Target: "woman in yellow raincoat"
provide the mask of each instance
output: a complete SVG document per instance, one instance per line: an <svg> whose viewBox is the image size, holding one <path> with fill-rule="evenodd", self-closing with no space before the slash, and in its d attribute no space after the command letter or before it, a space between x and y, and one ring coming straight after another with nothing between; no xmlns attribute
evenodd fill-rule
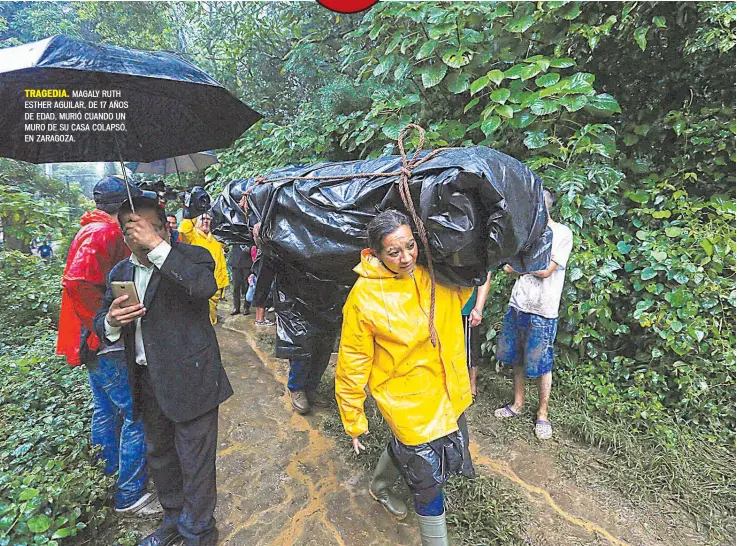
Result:
<svg viewBox="0 0 737 546"><path fill-rule="evenodd" d="M215 262L215 269L214 273L218 288L218 290L209 301L210 311L210 320L213 325L217 323L217 306L219 301L222 297L225 288L229 285L229 281L225 256L224 251L225 245L217 240L212 234L210 230L210 225L211 219L209 214L203 214L195 220L189 219L183 219L179 226L179 233L181 242L206 248L211 254Z"/></svg>
<svg viewBox="0 0 737 546"><path fill-rule="evenodd" d="M399 475L403 476L413 494L423 545L448 545L441 488L453 472L473 477L464 412L472 401L465 354L461 310L473 289L436 284L434 324L438 335L437 346L433 346L429 332L431 281L428 270L416 264L418 249L406 215L390 209L380 214L369 224L367 232L370 249L362 251L360 264L354 269L359 275L343 309L343 324L335 382L336 398L344 428L352 438L356 454L363 448L358 437L369 430L364 410L366 384L394 436L379 459L369 490L370 494L395 518L402 519L408 514L406 504L390 490Z"/></svg>

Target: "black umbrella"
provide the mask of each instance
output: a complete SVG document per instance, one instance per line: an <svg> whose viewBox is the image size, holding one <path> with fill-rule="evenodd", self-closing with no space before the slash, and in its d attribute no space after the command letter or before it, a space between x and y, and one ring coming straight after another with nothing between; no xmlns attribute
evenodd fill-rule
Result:
<svg viewBox="0 0 737 546"><path fill-rule="evenodd" d="M207 74L189 62L172 53L163 51L150 52L97 44L58 35L38 42L0 50L0 156L36 163L92 161L128 161L147 162L199 151L228 147L262 116L240 101ZM54 135L71 134L73 143L65 136L48 143L26 135L44 134L43 129L33 130L32 125L57 123L56 133L45 128L45 133ZM97 108L77 109L75 102L98 99ZM68 118L70 113L82 113L82 120L60 120L61 114ZM58 129L59 123L67 123L70 130L62 132ZM34 120L25 119L29 112L34 112ZM113 113L113 119L107 119L106 113ZM94 123L99 130L91 130ZM37 119L40 112L44 119Z"/></svg>

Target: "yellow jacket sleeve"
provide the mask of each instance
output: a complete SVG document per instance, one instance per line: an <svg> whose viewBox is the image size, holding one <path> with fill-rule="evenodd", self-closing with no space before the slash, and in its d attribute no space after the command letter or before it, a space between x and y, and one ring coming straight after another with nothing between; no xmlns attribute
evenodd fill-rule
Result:
<svg viewBox="0 0 737 546"><path fill-rule="evenodd" d="M197 234L195 225L195 221L191 219L183 219L179 225L178 230L180 234L181 242L188 244L194 244L193 242L195 239Z"/></svg>
<svg viewBox="0 0 737 546"><path fill-rule="evenodd" d="M364 404L366 396L365 389L368 382L374 358L374 345L373 332L371 326L362 315L354 301L350 297L344 308L344 313L340 347L335 377L336 399L341 417L346 433L354 438L368 430L368 423L364 410Z"/></svg>

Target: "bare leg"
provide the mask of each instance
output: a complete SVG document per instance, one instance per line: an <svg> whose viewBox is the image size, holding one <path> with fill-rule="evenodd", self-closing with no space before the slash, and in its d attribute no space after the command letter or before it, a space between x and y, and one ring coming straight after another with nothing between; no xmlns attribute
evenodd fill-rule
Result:
<svg viewBox="0 0 737 546"><path fill-rule="evenodd" d="M265 312L265 308L263 307L257 307L256 310L256 315L255 320L261 323L264 319Z"/></svg>
<svg viewBox="0 0 737 546"><path fill-rule="evenodd" d="M548 412L548 405L552 384L552 372L549 372L538 378L539 404L537 415L537 420L548 420L547 414Z"/></svg>
<svg viewBox="0 0 737 546"><path fill-rule="evenodd" d="M525 374L525 366L520 364L514 367L514 402L511 408L515 413L519 413L523 409L525 398L525 383L526 379Z"/></svg>
<svg viewBox="0 0 737 546"><path fill-rule="evenodd" d="M474 397L477 395L477 388L476 383L478 367L474 366L469 369L469 373L471 392Z"/></svg>

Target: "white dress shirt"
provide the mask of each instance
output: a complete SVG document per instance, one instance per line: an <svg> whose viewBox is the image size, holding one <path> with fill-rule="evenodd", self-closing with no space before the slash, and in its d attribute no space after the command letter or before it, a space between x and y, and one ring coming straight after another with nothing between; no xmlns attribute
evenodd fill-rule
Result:
<svg viewBox="0 0 737 546"><path fill-rule="evenodd" d="M148 267L142 264L138 258L132 253L129 259L134 266L134 274L133 278L140 303L142 303L148 286L155 267L160 269L171 251L171 245L165 241L163 241L147 254L148 260L153 264ZM144 343L141 325L141 319L140 317L135 320L135 345L136 363L139 365L147 365ZM109 341L114 342L120 338L122 328L113 326L109 324L106 316L105 323L105 334Z"/></svg>

